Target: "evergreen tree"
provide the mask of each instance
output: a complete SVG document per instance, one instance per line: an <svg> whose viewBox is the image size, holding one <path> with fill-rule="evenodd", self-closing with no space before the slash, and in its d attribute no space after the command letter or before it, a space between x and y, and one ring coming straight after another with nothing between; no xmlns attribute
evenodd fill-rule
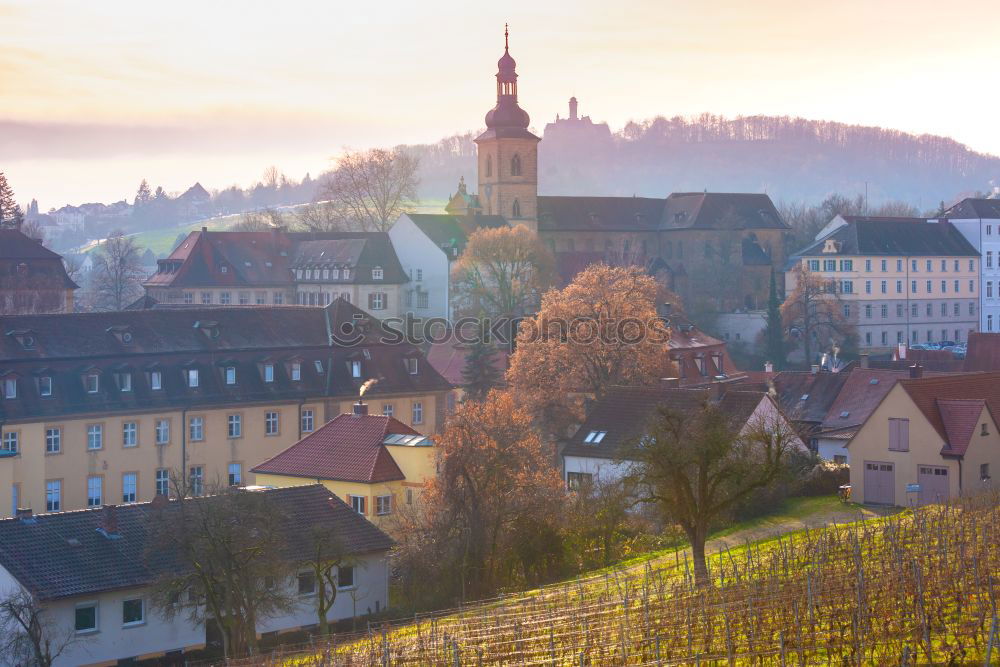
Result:
<svg viewBox="0 0 1000 667"><path fill-rule="evenodd" d="M485 336L480 335L470 347L466 359L466 364L462 371L463 387L467 398L478 401L484 400L491 389L497 386L500 380L500 373L494 365L495 346L485 340Z"/></svg>
<svg viewBox="0 0 1000 667"><path fill-rule="evenodd" d="M765 338L767 359L773 363L775 368L779 370L784 368L786 357L782 327L782 321L780 309L781 305L777 291L775 271L772 269L770 277L769 296L767 312L767 321L765 331Z"/></svg>
<svg viewBox="0 0 1000 667"><path fill-rule="evenodd" d="M134 204L137 208L146 205L152 200L152 194L148 183L145 178L141 182L136 194Z"/></svg>
<svg viewBox="0 0 1000 667"><path fill-rule="evenodd" d="M13 229L19 229L23 220L23 213L15 200L13 191L7 181L3 172L0 172L0 228Z"/></svg>

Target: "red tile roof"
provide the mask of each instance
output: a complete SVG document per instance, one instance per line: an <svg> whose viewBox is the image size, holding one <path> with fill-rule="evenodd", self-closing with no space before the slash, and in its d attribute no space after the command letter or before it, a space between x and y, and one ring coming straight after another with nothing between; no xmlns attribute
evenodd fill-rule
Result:
<svg viewBox="0 0 1000 667"><path fill-rule="evenodd" d="M821 430L839 429L864 423L897 381L909 377L909 372L889 370L854 368L848 375L821 424Z"/></svg>
<svg viewBox="0 0 1000 667"><path fill-rule="evenodd" d="M971 403L982 401L993 415L1000 415L1000 372L940 376L917 379L902 379L899 383L946 443L942 454L964 455L968 444L967 432L969 420L978 419L978 412L972 417L968 416L976 409Z"/></svg>
<svg viewBox="0 0 1000 667"><path fill-rule="evenodd" d="M985 405L985 401L981 399L938 399L937 406L947 437L946 445L942 452L961 456L965 454Z"/></svg>
<svg viewBox="0 0 1000 667"><path fill-rule="evenodd" d="M406 479L383 442L387 434L420 435L417 431L391 417L371 415L341 414L314 432L270 459L253 468L253 472L301 477L319 480L330 480L367 483L385 482Z"/></svg>

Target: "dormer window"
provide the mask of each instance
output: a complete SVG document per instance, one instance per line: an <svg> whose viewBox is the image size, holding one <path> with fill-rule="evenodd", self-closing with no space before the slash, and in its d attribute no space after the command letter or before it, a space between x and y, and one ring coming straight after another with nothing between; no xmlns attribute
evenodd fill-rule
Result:
<svg viewBox="0 0 1000 667"><path fill-rule="evenodd" d="M295 272L296 275L296 279L301 280L303 279L303 270L301 269L296 269Z"/></svg>
<svg viewBox="0 0 1000 667"><path fill-rule="evenodd" d="M849 411L842 411L840 414L840 418L846 418L850 415Z"/></svg>
<svg viewBox="0 0 1000 667"><path fill-rule="evenodd" d="M133 339L133 335L130 330L129 326L125 325L116 325L108 328L107 332L111 334L122 344L127 345L131 343Z"/></svg>
<svg viewBox="0 0 1000 667"><path fill-rule="evenodd" d="M31 350L35 348L36 340L34 332L30 330L16 330L8 332L8 335L12 335L22 347L27 350Z"/></svg>
<svg viewBox="0 0 1000 667"><path fill-rule="evenodd" d="M99 392L99 375L96 373L90 373L85 376L85 387L88 394L95 394Z"/></svg>
<svg viewBox="0 0 1000 667"><path fill-rule="evenodd" d="M340 270L336 268L331 270L331 278L334 279L339 279L340 275Z"/></svg>
<svg viewBox="0 0 1000 667"><path fill-rule="evenodd" d="M198 388L200 384L200 378L198 369L187 369L185 372L187 386L190 388Z"/></svg>
<svg viewBox="0 0 1000 667"><path fill-rule="evenodd" d="M418 357L410 357L405 359L405 363L407 370L408 374L414 375L418 374Z"/></svg>
<svg viewBox="0 0 1000 667"><path fill-rule="evenodd" d="M132 377L131 373L126 372L116 373L116 380L121 392L132 392Z"/></svg>
<svg viewBox="0 0 1000 667"><path fill-rule="evenodd" d="M16 378L12 377L8 377L3 380L3 390L5 399L17 399L17 385Z"/></svg>
<svg viewBox="0 0 1000 667"><path fill-rule="evenodd" d="M344 269L343 270L343 279L347 281L350 277L350 270L346 268Z"/></svg>
<svg viewBox="0 0 1000 667"><path fill-rule="evenodd" d="M330 273L329 269L323 269L322 272L322 279L324 280L328 280L329 278L329 273Z"/></svg>
<svg viewBox="0 0 1000 667"><path fill-rule="evenodd" d="M324 366L322 361L320 360L314 360L314 367L317 373L319 374L323 374L324 372Z"/></svg>
<svg viewBox="0 0 1000 667"><path fill-rule="evenodd" d="M362 378L362 364L360 360L355 360L350 362L350 366L351 374L352 378Z"/></svg>
<svg viewBox="0 0 1000 667"><path fill-rule="evenodd" d="M270 363L263 365L263 378L265 383L274 383L274 365Z"/></svg>
<svg viewBox="0 0 1000 667"><path fill-rule="evenodd" d="M220 331L218 323L213 321L196 321L193 326L198 329L207 337L211 339L217 339L220 335ZM223 293L223 295L227 297L224 301L225 303L229 303L228 297L228 293Z"/></svg>
<svg viewBox="0 0 1000 667"><path fill-rule="evenodd" d="M306 269L305 272L305 279L307 280L311 280L312 278L312 270L310 269Z"/></svg>
<svg viewBox="0 0 1000 667"><path fill-rule="evenodd" d="M221 266L220 269L220 273L225 274L228 272L228 267L226 266Z"/></svg>
<svg viewBox="0 0 1000 667"><path fill-rule="evenodd" d="M157 391L162 389L162 371L150 371L150 386L151 390Z"/></svg>
<svg viewBox="0 0 1000 667"><path fill-rule="evenodd" d="M383 269L380 267L373 267L372 272L372 280L383 280Z"/></svg>
<svg viewBox="0 0 1000 667"><path fill-rule="evenodd" d="M233 366L227 366L224 371L225 375L225 381L226 385L236 385L236 368Z"/></svg>
<svg viewBox="0 0 1000 667"><path fill-rule="evenodd" d="M589 444L597 444L601 442L606 435L608 431L598 430L591 430L588 434L584 440L584 443Z"/></svg>
<svg viewBox="0 0 1000 667"><path fill-rule="evenodd" d="M43 397L47 397L52 396L52 380L51 376L41 376L38 381L39 391L39 395Z"/></svg>
<svg viewBox="0 0 1000 667"><path fill-rule="evenodd" d="M290 376L292 381L301 381L301 363L297 362L292 362L290 366Z"/></svg>

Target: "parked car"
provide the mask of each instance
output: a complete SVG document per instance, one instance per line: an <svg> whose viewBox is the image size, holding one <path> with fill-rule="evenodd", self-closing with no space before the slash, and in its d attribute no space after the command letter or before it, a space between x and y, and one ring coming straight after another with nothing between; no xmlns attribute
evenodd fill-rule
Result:
<svg viewBox="0 0 1000 667"><path fill-rule="evenodd" d="M957 343L954 341L939 341L938 344L940 349L944 349L954 347Z"/></svg>

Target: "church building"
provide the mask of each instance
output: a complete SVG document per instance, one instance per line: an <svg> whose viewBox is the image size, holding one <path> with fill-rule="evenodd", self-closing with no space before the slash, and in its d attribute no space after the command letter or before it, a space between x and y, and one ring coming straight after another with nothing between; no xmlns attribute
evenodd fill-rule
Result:
<svg viewBox="0 0 1000 667"><path fill-rule="evenodd" d="M738 309L760 309L766 305L771 270L776 270L780 279L785 261L784 238L788 228L766 193L681 192L664 197L547 196L538 194L538 150L541 139L529 130L530 116L519 106L517 65L509 50L509 39L505 30L505 52L498 62L496 81L497 102L485 117L486 130L474 140L478 149L478 193L469 193L463 181L446 207L447 214L469 233L480 226L496 226L497 218L535 230L554 252L562 279L567 282L587 265L600 261L616 265L642 265L690 304L694 299L707 302L711 310L726 312ZM576 99L571 100L571 120L576 121Z"/></svg>

